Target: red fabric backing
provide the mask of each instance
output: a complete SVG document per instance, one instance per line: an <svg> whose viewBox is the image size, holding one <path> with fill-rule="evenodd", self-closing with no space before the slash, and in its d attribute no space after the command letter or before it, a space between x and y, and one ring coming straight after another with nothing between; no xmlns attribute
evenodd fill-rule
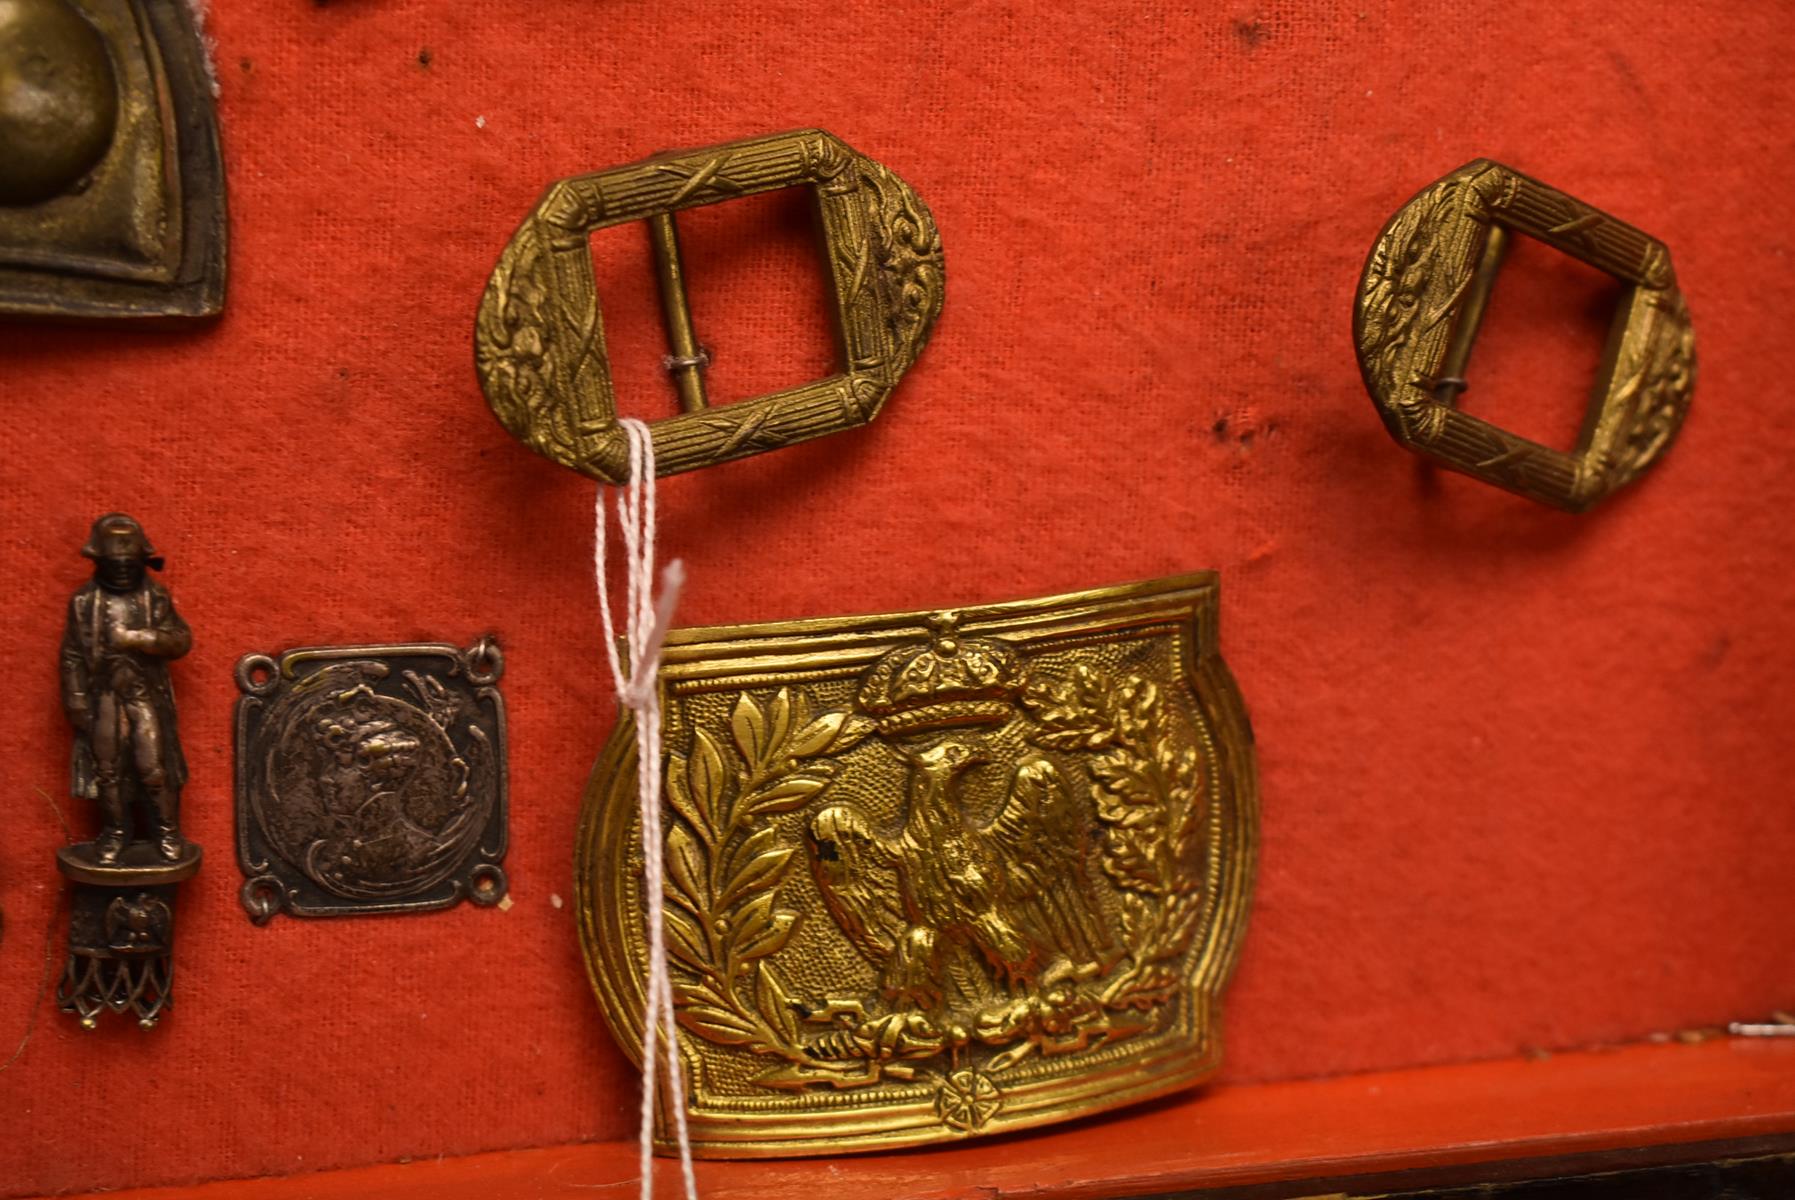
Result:
<svg viewBox="0 0 1795 1200"><path fill-rule="evenodd" d="M635 1086L586 989L569 908L572 829L586 771L611 724L587 569L592 485L524 451L490 418L470 370L472 309L499 249L549 180L676 147L816 123L898 170L931 204L945 234L950 291L934 343L872 428L666 484L664 540L692 566L685 622L739 621L1024 596L1209 566L1223 571L1224 649L1256 720L1265 804L1260 889L1226 1024L1230 1079L1261 1080L1584 1045L1764 1012L1795 997L1795 823L1790 811L1795 634L1789 250L1793 9L1776 4L1003 4L756 4L219 0L213 10L233 232L228 313L214 329L176 334L0 327L6 434L0 505L12 700L1 728L0 1053L10 1052L37 986L60 827L37 791L67 795L53 653L87 521L113 506L135 512L171 558L166 577L197 639L175 671L192 774L186 820L210 857L180 910L178 1010L150 1037L120 1022L88 1035L51 1012L0 1085L0 1195L262 1173L631 1134ZM1359 384L1348 332L1354 281L1380 223L1421 185L1480 153L1502 159L1638 224L1668 242L1696 318L1702 380L1682 441L1648 478L1590 516L1571 518L1422 466L1388 440ZM512 909L252 927L238 908L231 819L231 666L241 653L307 643L471 638L491 629L505 642L512 740ZM827 366L825 317L796 208L776 201L697 214L687 228L698 313L720 391L747 394ZM1466 405L1561 441L1571 435L1603 329L1584 277L1542 254L1519 262L1502 283ZM628 409L671 412L640 247L626 239L603 275Z"/></svg>

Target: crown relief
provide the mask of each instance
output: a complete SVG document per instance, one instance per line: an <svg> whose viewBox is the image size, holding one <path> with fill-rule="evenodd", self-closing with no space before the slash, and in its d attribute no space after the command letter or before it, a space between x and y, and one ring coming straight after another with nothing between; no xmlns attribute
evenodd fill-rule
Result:
<svg viewBox="0 0 1795 1200"><path fill-rule="evenodd" d="M958 726L1002 723L1013 715L1026 681L1020 654L1000 640L959 636L960 612L947 609L930 617L931 637L927 643L903 645L887 653L868 672L857 694L858 705L887 736Z"/></svg>

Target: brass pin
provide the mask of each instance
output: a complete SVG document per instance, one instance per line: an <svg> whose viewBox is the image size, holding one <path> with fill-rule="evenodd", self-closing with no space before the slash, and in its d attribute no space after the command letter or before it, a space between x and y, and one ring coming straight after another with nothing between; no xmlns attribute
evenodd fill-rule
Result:
<svg viewBox="0 0 1795 1200"><path fill-rule="evenodd" d="M1452 332L1452 337L1434 383L1434 399L1440 403L1455 407L1459 395L1469 386L1465 374L1472 348L1477 337L1510 243L1510 233L1503 225L1490 223L1479 261L1464 295L1462 313Z"/></svg>
<svg viewBox="0 0 1795 1200"><path fill-rule="evenodd" d="M1727 1028L1729 1033L1735 1036L1752 1037L1795 1037L1795 1024L1780 1022L1771 1023L1763 1022L1730 1022Z"/></svg>
<svg viewBox="0 0 1795 1200"><path fill-rule="evenodd" d="M663 317L671 351L662 361L678 389L682 411L693 412L709 407L702 371L709 365L709 352L697 340L684 281L684 268L676 224L671 213L659 213L646 219L659 282Z"/></svg>

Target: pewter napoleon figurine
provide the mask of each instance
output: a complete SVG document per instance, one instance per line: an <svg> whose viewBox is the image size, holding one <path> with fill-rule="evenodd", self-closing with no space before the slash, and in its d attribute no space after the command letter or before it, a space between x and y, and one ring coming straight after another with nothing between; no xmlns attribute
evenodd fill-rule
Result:
<svg viewBox="0 0 1795 1200"><path fill-rule="evenodd" d="M694 1151L719 1158L886 1148L1024 1128L1134 1103L1199 1081L1219 1063L1218 1001L1243 931L1258 827L1252 738L1240 697L1217 651L1217 577L1198 574L1054 597L946 611L676 630L665 641L660 684L665 723L665 927ZM633 729L622 720L597 764L584 803L575 867L580 930L592 982L625 1051L639 1056L647 955ZM672 1116L663 1087L656 1133L665 1140Z"/></svg>
<svg viewBox="0 0 1795 1200"><path fill-rule="evenodd" d="M171 1001L174 885L198 871L202 852L180 832L179 802L186 775L166 663L189 652L192 637L165 588L147 575L164 564L138 522L123 513L110 513L96 520L81 554L94 561L94 577L71 598L60 658L63 705L75 733L70 785L75 795L97 801L101 828L96 839L59 848L58 869L74 883L69 955L58 993L59 1006L92 1029L101 1010L132 1011L146 1030L154 1025Z"/></svg>

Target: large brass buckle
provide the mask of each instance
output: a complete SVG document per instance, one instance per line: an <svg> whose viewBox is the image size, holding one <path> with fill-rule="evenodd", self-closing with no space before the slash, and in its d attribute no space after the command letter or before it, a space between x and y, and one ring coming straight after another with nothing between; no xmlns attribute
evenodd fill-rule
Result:
<svg viewBox="0 0 1795 1200"><path fill-rule="evenodd" d="M554 183L505 248L483 295L476 322L476 366L487 399L506 429L547 458L613 484L625 482L628 472L626 436L619 424L588 239L592 231L627 222L648 222L671 352L665 360L684 412L652 423L658 474L668 475L762 452L863 424L876 415L902 374L921 352L942 304L944 280L939 234L929 211L913 190L889 170L821 130L803 130L666 155ZM722 407L710 408L702 373L709 356L698 340L687 298L674 212L804 183L814 188L844 363L837 375Z"/></svg>
<svg viewBox="0 0 1795 1200"><path fill-rule="evenodd" d="M1637 477L1666 451L1687 413L1695 374L1692 326L1665 245L1629 225L1498 163L1479 159L1438 180L1397 212L1380 235L1362 276L1355 314L1355 339L1361 371L1388 429L1399 443L1487 483L1565 510L1580 512ZM1529 235L1630 285L1617 312L1577 449L1567 454L1516 435L1455 408L1467 363L1512 231Z"/></svg>

